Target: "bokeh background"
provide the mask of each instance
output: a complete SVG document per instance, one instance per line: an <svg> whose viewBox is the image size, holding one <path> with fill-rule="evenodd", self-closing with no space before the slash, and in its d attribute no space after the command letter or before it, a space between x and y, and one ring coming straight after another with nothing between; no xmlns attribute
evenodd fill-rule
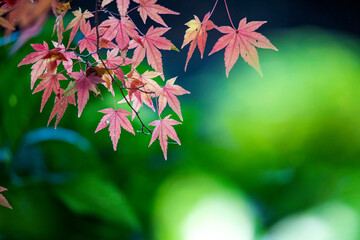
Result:
<svg viewBox="0 0 360 240"><path fill-rule="evenodd" d="M10 189L4 193L14 209L0 208L0 239L46 239L213 240L360 240L360 234L360 18L354 1L268 1L262 0L250 1L228 0L231 14L235 25L242 18L269 21L260 30L280 51L258 50L264 77L260 77L254 70L240 59L226 79L222 52L201 60L197 50L192 59L187 72L183 71L187 48L178 53L173 51L163 53L166 77L179 76L177 82L192 93L180 97L185 123L176 127L183 146L169 145L168 161L164 160L158 142L148 149L149 137L139 134L135 136L123 131L115 153L106 129L94 135L94 131L102 115L96 111L112 105L111 94L104 94L104 99L91 98L80 119L77 118L77 109L70 106L56 130L46 126L52 106L46 105L43 113L39 113L41 94L32 94L30 90L30 67L16 67L21 59L32 51L29 43L50 41L54 19L50 18L39 35L31 40L14 55L8 55L11 44L0 47L0 185ZM160 4L179 12L180 16L163 16L172 29L166 36L180 48L186 27L183 25L195 15L202 16L212 8L215 1L201 0L191 1L159 0ZM216 25L229 25L222 0L212 17ZM81 7L94 10L92 1L73 0L73 8ZM221 34L214 30L209 33L207 53ZM146 123L154 119L151 112L143 112ZM146 28L135 13L134 19L142 30Z"/></svg>

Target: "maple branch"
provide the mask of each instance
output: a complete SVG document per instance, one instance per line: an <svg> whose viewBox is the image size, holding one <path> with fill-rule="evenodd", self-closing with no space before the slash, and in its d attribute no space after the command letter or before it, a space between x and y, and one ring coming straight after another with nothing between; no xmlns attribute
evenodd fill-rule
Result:
<svg viewBox="0 0 360 240"><path fill-rule="evenodd" d="M101 4L101 0L96 0L95 20L95 24L97 39L96 38L97 43L96 45L97 49L97 53L98 57L102 63L105 69L108 73L112 80L119 88L122 95L126 102L132 110L136 115L140 122L142 126L142 133L146 134L144 135L149 135L144 132L144 128L150 133L148 134L152 134L152 130L149 129L144 123L140 117L139 114L133 107L129 101L126 97L123 91L123 88L114 78L107 67L104 61L101 57L99 51L100 50L99 45L99 40L100 38L98 26L99 25L98 16L99 5Z"/></svg>
<svg viewBox="0 0 360 240"><path fill-rule="evenodd" d="M229 10L227 4L226 0L224 0L225 5L227 12L228 17L233 28L236 29L232 21Z"/></svg>
<svg viewBox="0 0 360 240"><path fill-rule="evenodd" d="M97 51L95 51L90 53L89 53L85 55L82 55L76 52L73 53L77 54L75 55L82 58L86 58L86 59L92 55L93 54L97 53Z"/></svg>

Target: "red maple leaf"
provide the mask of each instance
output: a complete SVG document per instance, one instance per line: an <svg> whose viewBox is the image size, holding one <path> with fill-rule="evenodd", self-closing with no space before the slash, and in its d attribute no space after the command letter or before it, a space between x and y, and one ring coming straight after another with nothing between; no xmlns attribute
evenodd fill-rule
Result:
<svg viewBox="0 0 360 240"><path fill-rule="evenodd" d="M72 29L71 33L70 34L68 45L67 47L69 47L71 43L79 29L80 28L81 30L84 29L85 25L85 19L87 19L94 16L93 15L93 14L86 10L83 12L82 13L81 8L78 9L80 10L73 11L73 13L75 16L75 17L69 24L65 30L66 31L70 29Z"/></svg>
<svg viewBox="0 0 360 240"><path fill-rule="evenodd" d="M35 63L31 68L32 69L31 76L31 89L33 89L35 83L39 76L42 75L46 68L51 68L51 71L54 71L60 60L68 61L61 48L57 47L51 50L50 51L48 45L44 40L43 44L33 44L31 45L36 52L31 53L24 58L18 65L18 67L24 65Z"/></svg>
<svg viewBox="0 0 360 240"><path fill-rule="evenodd" d="M51 113L47 124L48 127L51 121L55 116L56 115L55 129L62 118L69 104L77 105L75 103L75 94L67 95L69 96L64 96L64 90L62 89L60 89L60 93L56 95L55 102L53 109Z"/></svg>
<svg viewBox="0 0 360 240"><path fill-rule="evenodd" d="M151 126L155 126L155 128L153 131L151 140L149 146L158 138L159 138L160 143L164 156L165 160L167 160L167 156L168 138L169 137L175 141L180 145L181 145L180 141L176 133L174 128L171 126L175 125L182 124L181 123L175 120L168 118L172 115L169 115L163 119L158 120L154 121L149 124Z"/></svg>
<svg viewBox="0 0 360 240"><path fill-rule="evenodd" d="M103 37L104 38L110 41L115 38L116 41L120 50L124 50L128 48L129 44L131 38L138 42L139 43L141 43L141 41L137 31L135 30L135 26L131 20L127 17L121 17L121 20L117 19L113 17L109 17L109 19L101 23L99 27L105 31Z"/></svg>
<svg viewBox="0 0 360 240"><path fill-rule="evenodd" d="M118 141L120 137L121 131L121 127L128 131L129 132L135 135L135 133L132 126L130 122L127 118L126 116L131 115L128 111L122 109L116 110L112 108L108 108L106 109L100 110L99 112L106 114L101 120L95 131L95 133L103 129L108 125L109 125L109 132L113 145L114 150L116 151Z"/></svg>
<svg viewBox="0 0 360 240"><path fill-rule="evenodd" d="M84 38L78 42L79 46L80 52L82 52L86 49L87 49L89 53L95 52L97 49L96 45L97 43L97 37L96 30L95 28L91 29L91 26L89 22L86 22L83 29L81 30L84 35ZM116 48L117 46L112 42L102 37L99 37L99 49L104 48Z"/></svg>
<svg viewBox="0 0 360 240"><path fill-rule="evenodd" d="M159 73L163 74L163 70L162 57L161 52L157 49L168 50L172 50L177 48L169 40L160 36L167 32L171 28L154 28L152 25L145 36L141 37L141 40L144 46L135 43L130 47L137 47L134 51L133 58L132 57L133 68L135 68L142 62L146 53L147 61L154 70Z"/></svg>
<svg viewBox="0 0 360 240"><path fill-rule="evenodd" d="M122 69L117 66L125 66L131 64L132 60L128 58L124 58L118 55L119 53L119 49L117 48L113 48L115 49L109 50L107 51L107 55L106 59L103 59L104 62L108 69L111 70ZM100 59L99 59L97 55L94 55L93 57L98 63L102 63Z"/></svg>
<svg viewBox="0 0 360 240"><path fill-rule="evenodd" d="M253 21L246 24L246 18L243 18L239 23L238 29L235 29L228 26L223 26L217 28L220 32L226 34L217 41L209 55L210 55L226 47L225 52L225 58L226 76L228 77L230 71L238 59L240 54L245 61L256 70L257 70L262 77L262 74L257 51L255 47L277 50L277 48L271 44L267 38L261 34L254 31L267 22L265 21Z"/></svg>
<svg viewBox="0 0 360 240"><path fill-rule="evenodd" d="M43 108L51 94L53 91L55 94L59 94L60 90L60 85L59 81L62 80L66 80L67 78L63 75L61 74L47 73L43 75L38 78L43 79L37 86L33 92L33 94L38 92L44 90L44 92L42 98L41 107L40 112L42 112Z"/></svg>
<svg viewBox="0 0 360 240"><path fill-rule="evenodd" d="M203 54L204 52L207 39L207 31L208 31L216 27L216 26L210 19L209 21L210 13L207 13L204 17L203 21L201 22L199 18L196 16L193 17L196 18L190 21L185 24L189 27L186 31L183 44L181 48L182 48L191 42L189 49L185 66L185 72L187 67L188 63L191 58L196 47L197 45L201 54L201 58L203 58Z"/></svg>
<svg viewBox="0 0 360 240"><path fill-rule="evenodd" d="M89 91L93 91L95 93L99 93L99 91L97 88L96 84L104 82L104 80L97 76L96 76L94 72L88 75L83 71L82 70L79 72L75 72L69 73L69 77L70 76L76 80L76 85L75 87L77 91L77 97L78 113L78 117L80 117L83 110L88 100L89 96Z"/></svg>
<svg viewBox="0 0 360 240"><path fill-rule="evenodd" d="M119 66L125 66L131 64L131 59L118 56L119 52L119 48L114 48L114 49L110 51L108 49L107 54L107 58L102 61L99 59L97 55L93 55L93 57L98 63L97 67L98 67L104 70L104 72L101 77L105 82L102 84L105 85L114 97L115 95L112 84L113 84L112 80L115 74L121 82L125 85L125 81L124 74L122 70ZM103 64L103 62L104 62L107 68L107 70L105 68ZM107 72L108 69L109 73Z"/></svg>
<svg viewBox="0 0 360 240"><path fill-rule="evenodd" d="M169 105L179 117L183 122L183 120L181 112L180 103L176 96L175 95L191 94L190 93L190 92L184 89L178 85L174 85L176 78L171 78L173 79L168 80L162 90L159 97L159 113L160 115L168 102Z"/></svg>
<svg viewBox="0 0 360 240"><path fill-rule="evenodd" d="M60 54L61 53L65 58L57 60L55 65L59 65L60 63L61 62L68 73L72 72L73 67L73 63L72 59L79 59L79 57L72 51L66 51L66 49L64 45L63 44L59 44L56 42L52 41L53 44L56 50L57 48Z"/></svg>
<svg viewBox="0 0 360 240"><path fill-rule="evenodd" d="M0 205L1 205L8 208L12 209L11 205L10 205L5 197L1 194L0 195ZM6 191L7 189L3 187L0 186L0 192Z"/></svg>
<svg viewBox="0 0 360 240"><path fill-rule="evenodd" d="M139 100L142 105L141 87L142 89L145 85L145 83L138 79L134 78L128 78L127 81L128 84L127 84L129 99L131 100L133 99L133 95Z"/></svg>
<svg viewBox="0 0 360 240"><path fill-rule="evenodd" d="M171 10L160 5L156 4L157 0L132 0L135 2L141 5L138 9L138 10L142 19L145 24L146 22L147 17L149 17L156 22L166 27L167 27L166 23L163 20L159 14L168 14L179 15L179 13Z"/></svg>

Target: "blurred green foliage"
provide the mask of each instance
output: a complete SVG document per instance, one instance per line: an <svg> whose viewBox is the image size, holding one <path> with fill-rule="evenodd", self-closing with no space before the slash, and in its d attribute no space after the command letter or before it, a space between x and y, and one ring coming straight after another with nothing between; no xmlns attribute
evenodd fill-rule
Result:
<svg viewBox="0 0 360 240"><path fill-rule="evenodd" d="M0 113L0 184L10 190L4 193L15 210L0 208L0 239L185 239L213 239L217 232L213 228L213 236L196 232L196 226L204 227L203 222L224 227L223 232L230 231L236 226L249 226L243 231L234 231L235 237L228 239L267 239L283 240L293 226L303 227L303 216L321 216L323 226L334 226L329 223L338 218L349 224L342 240L358 239L360 204L360 160L360 56L359 41L350 37L317 29L298 29L290 31L280 31L268 35L280 53L260 51L260 60L265 78L260 78L254 70L239 60L226 80L221 54L207 61L208 66L193 75L185 75L177 81L191 82L192 95L181 98L185 124L176 127L183 146L169 145L169 160L165 163L158 143L148 149L149 137L138 134L134 136L124 131L119 141L118 151L114 153L107 129L93 134L102 114L96 111L112 105L112 98L103 87L103 100L92 96L81 118L77 119L77 108L70 106L56 131L50 127L44 129L52 108L50 100L45 106L43 113L39 114L41 94L32 95L30 89L30 67L16 68L21 59L32 51L29 43L13 56L7 56L8 47L1 48ZM50 41L51 23L47 24L40 36L32 39L31 43ZM334 240L338 230L333 228L336 233L327 233L316 240ZM152 120L151 111L143 111L145 122ZM339 208L345 211L331 211ZM229 216L232 222L224 220ZM349 214L339 214L348 210Z"/></svg>

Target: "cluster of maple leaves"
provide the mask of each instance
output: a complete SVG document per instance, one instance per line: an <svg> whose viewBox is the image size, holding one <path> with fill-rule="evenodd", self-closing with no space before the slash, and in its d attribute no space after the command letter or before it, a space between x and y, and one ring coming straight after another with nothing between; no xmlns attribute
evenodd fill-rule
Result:
<svg viewBox="0 0 360 240"><path fill-rule="evenodd" d="M48 124L56 116L55 129L64 114L69 104L77 105L79 118L88 101L91 91L96 95L102 94L98 85L104 85L116 100L116 87L118 87L123 98L119 103L128 103L132 109L132 113L116 106L98 111L105 114L95 131L95 133L108 126L114 150L116 150L122 128L131 133L135 134L133 127L127 116L132 114L132 120L139 115L140 108L145 105L157 113L159 119L148 124L156 128L152 130L141 121L143 133L152 134L151 143L158 138L166 160L167 156L168 136L180 145L179 139L172 126L181 123L168 117L161 118L161 113L168 104L183 121L179 100L176 96L190 93L175 83L176 78L165 81L161 50L178 50L171 42L163 36L169 29L159 14L178 14L178 13L157 4L156 1L134 0L138 4L136 8L145 24L148 17L164 27L150 27L146 34L141 33L128 14L129 10L130 0L117 1L118 13L107 12L109 15L108 19L100 23L95 23L95 27L91 27L90 19L100 12L105 12L104 8L112 0L104 0L95 13L79 10L73 11L74 18L65 29L63 25L63 18L66 7L59 5L56 23L54 29L57 33L58 41L52 42L53 48L46 43L32 45L35 51L24 58L18 65L32 64L31 79L31 89L33 89L37 81L41 80L32 93L43 92L40 110L41 112L53 92L55 96L55 103L49 119ZM152 69L140 74L136 68L146 59ZM83 34L84 38L77 43L76 47L69 48L74 38L79 31ZM69 40L66 47L63 42L63 33L71 29ZM121 66L131 65L131 71L125 74ZM60 82L68 80L67 88L62 88ZM162 87L155 79L159 77L165 82ZM106 59L99 54L102 49L106 49ZM132 59L127 57L129 49L133 49ZM81 66L75 70L76 65Z"/></svg>
<svg viewBox="0 0 360 240"><path fill-rule="evenodd" d="M136 134L130 121L136 118L141 122L141 132L145 134L152 134L149 146L155 141L159 140L165 159L167 158L168 137L180 145L180 141L173 126L182 123L167 116L160 117L167 104L183 122L180 104L177 96L191 93L175 83L176 78L166 80L163 71L162 55L160 50L178 50L171 41L162 36L170 29L160 15L165 14L179 15L180 14L156 3L159 0L131 0L137 6L130 9L130 0L95 0L96 10L92 12L79 9L72 12L74 17L65 29L63 19L67 11L71 9L69 1L51 0L0 0L0 25L6 29L6 34L11 33L17 27L21 30L26 31L30 23L38 20L51 9L56 17L54 28L58 40L52 42L50 47L46 42L31 45L35 51L24 58L18 66L31 64L31 82L30 86L34 93L42 92L41 112L53 93L55 97L54 105L47 125L56 117L55 129L70 104L78 107L78 117L80 117L88 101L91 91L96 96L102 95L99 86L103 85L114 98L114 107L109 107L99 111L104 114L94 133L108 127L114 150L116 150L122 128L131 133ZM240 56L262 75L257 51L255 47L277 50L266 37L254 31L267 22L263 21L246 22L246 18L241 20L236 28L232 22L226 0L224 1L231 26L225 26L217 27L210 19L217 5L219 0L216 1L212 11L206 14L202 21L196 16L190 21L185 24L188 28L185 34L182 48L190 44L185 66L185 71L197 46L203 59L209 30L215 29L224 35L218 39L209 55L225 48L225 59L226 77ZM151 26L145 34L139 30L130 16L136 9L145 25L148 17L162 27ZM145 105L156 113L158 119L146 125L140 117L140 110ZM145 60L151 68L142 73L137 72L137 67ZM107 10L106 6L112 2L116 3L118 13ZM84 37L76 43L75 47L70 47L79 31ZM71 29L68 44L63 43L63 34ZM108 15L108 20L99 23L98 18L99 13ZM131 107L132 113L120 108L116 104L126 104ZM5 206L10 207L5 198L0 193L0 204ZM130 71L124 72L124 66L130 66ZM122 100L115 104L119 94ZM106 58L100 54L106 52ZM0 192L7 189L0 187Z"/></svg>

